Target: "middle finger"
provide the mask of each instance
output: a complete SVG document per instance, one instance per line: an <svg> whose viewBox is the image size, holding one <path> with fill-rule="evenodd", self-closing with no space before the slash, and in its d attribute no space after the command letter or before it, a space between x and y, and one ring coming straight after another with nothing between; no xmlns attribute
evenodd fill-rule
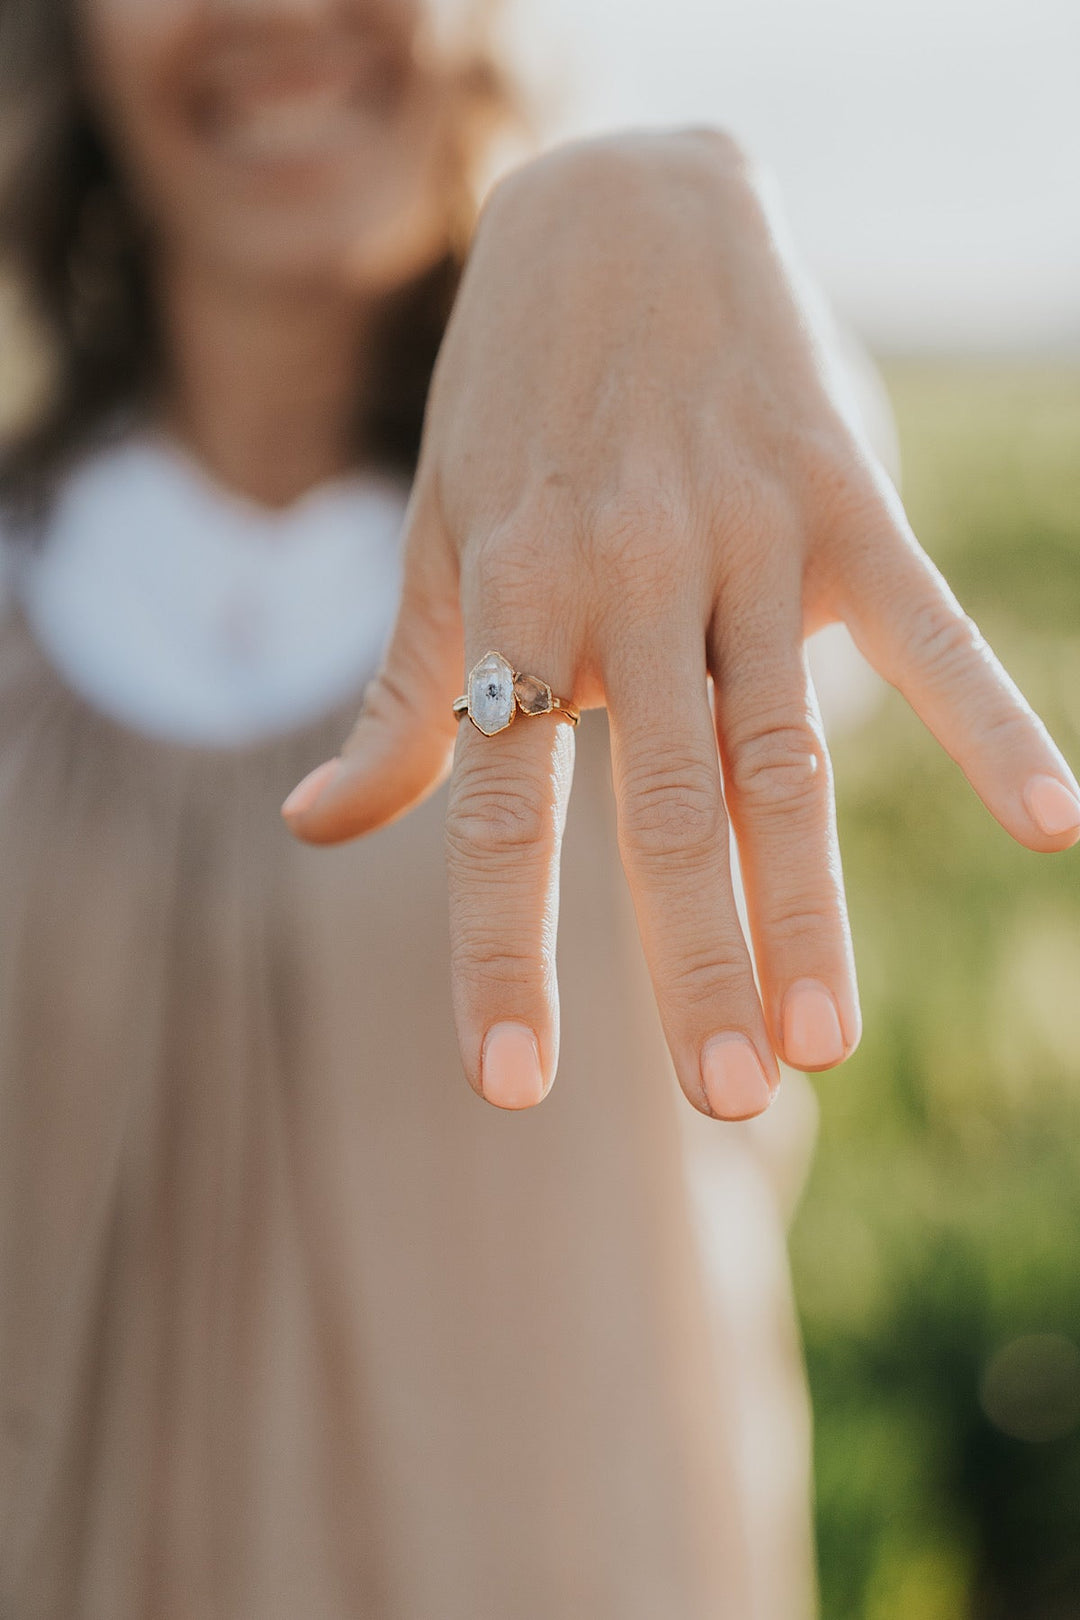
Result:
<svg viewBox="0 0 1080 1620"><path fill-rule="evenodd" d="M673 614L623 638L603 674L610 718L613 775L618 814L619 843L668 1044L685 1094L699 1110L727 1119L752 1117L770 1104L779 1080L735 903L730 872L728 823L722 796L717 745L708 701L703 628Z"/></svg>

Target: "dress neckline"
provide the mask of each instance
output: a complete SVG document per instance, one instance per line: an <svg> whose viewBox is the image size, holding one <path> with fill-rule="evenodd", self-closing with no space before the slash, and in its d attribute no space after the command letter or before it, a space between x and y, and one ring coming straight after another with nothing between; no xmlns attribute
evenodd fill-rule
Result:
<svg viewBox="0 0 1080 1620"><path fill-rule="evenodd" d="M241 766L276 760L283 755L305 757L314 738L321 739L324 732L344 736L363 699L365 682L359 683L353 691L315 717L278 730L228 745L156 734L109 711L81 692L44 646L18 595L12 592L0 605L0 634L15 645L46 687L46 694L111 742L139 755L172 762L179 766Z"/></svg>
<svg viewBox="0 0 1080 1620"><path fill-rule="evenodd" d="M311 511L340 501L366 497L377 499L403 499L407 490L403 480L389 473L372 468L359 467L319 481L284 505L274 506L261 501L221 479L178 436L161 424L147 424L127 436L117 448L157 462L160 467L210 504L232 511L251 525L263 525L268 531L287 530Z"/></svg>
<svg viewBox="0 0 1080 1620"><path fill-rule="evenodd" d="M69 692L122 728L155 741L229 752L304 730L362 689L374 673L388 639L400 594L406 489L392 479L364 473L325 482L281 512L271 512L223 488L167 436L134 435L81 461L66 478L39 546L15 555L10 591L37 648Z"/></svg>

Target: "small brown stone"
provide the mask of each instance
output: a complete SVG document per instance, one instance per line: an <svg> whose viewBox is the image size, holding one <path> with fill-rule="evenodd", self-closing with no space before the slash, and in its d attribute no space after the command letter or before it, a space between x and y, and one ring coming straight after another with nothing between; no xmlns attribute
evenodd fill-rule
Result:
<svg viewBox="0 0 1080 1620"><path fill-rule="evenodd" d="M530 675L518 675L514 685L514 690L519 706L524 713L531 715L542 714L551 711L553 704L551 688L545 683Z"/></svg>

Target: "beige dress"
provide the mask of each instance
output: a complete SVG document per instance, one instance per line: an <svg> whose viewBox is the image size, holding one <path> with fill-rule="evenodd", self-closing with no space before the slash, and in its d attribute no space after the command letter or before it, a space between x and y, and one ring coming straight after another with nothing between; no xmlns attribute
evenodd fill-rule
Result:
<svg viewBox="0 0 1080 1620"><path fill-rule="evenodd" d="M703 1121L676 1093L615 852L604 716L584 717L565 857L560 955L564 1053L554 1093L537 1111L510 1116L483 1105L463 1080L450 1015L441 792L404 821L339 851L303 849L285 834L277 809L290 785L338 746L356 702L270 742L227 749L162 742L99 712L58 674L16 605L0 625L0 1616L8 1620L799 1620L813 1613L805 1395L783 1250L784 1188L796 1179L806 1137L796 1086L762 1128Z"/></svg>

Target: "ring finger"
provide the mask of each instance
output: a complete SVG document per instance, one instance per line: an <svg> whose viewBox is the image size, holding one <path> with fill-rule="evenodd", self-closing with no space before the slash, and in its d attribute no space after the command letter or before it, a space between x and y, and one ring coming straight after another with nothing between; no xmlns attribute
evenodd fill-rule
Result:
<svg viewBox="0 0 1080 1620"><path fill-rule="evenodd" d="M559 856L573 773L574 739L571 725L552 714L526 716L516 709L508 668L496 668L493 677L513 721L488 736L462 717L453 764L446 825L454 1012L463 1061L471 1086L494 1105L516 1110L536 1105L551 1087L558 1061L559 1013L556 973ZM572 672L550 653L533 657L511 635L501 641L482 629L468 635L469 670L491 649L511 648L515 656L512 668L551 675L554 695L565 698ZM493 713L484 723L493 725L502 715Z"/></svg>

